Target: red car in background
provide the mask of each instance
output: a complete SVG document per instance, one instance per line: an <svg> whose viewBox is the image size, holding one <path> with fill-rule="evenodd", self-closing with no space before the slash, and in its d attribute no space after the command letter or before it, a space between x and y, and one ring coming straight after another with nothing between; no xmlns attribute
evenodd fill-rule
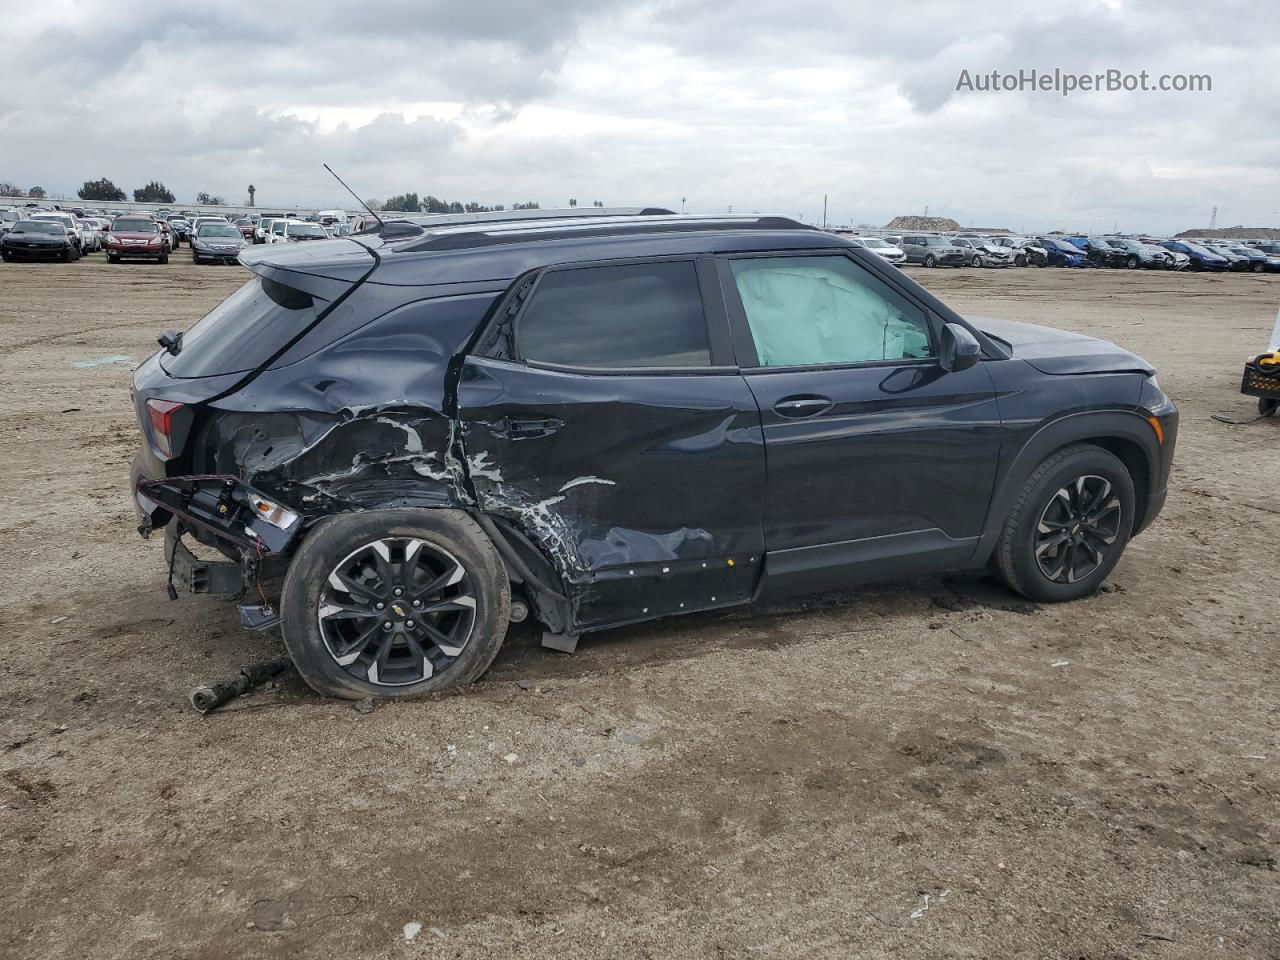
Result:
<svg viewBox="0 0 1280 960"><path fill-rule="evenodd" d="M157 222L151 218L133 215L116 217L107 236L107 258L109 263L119 263L123 259L152 259L161 264L167 263L170 248L168 240Z"/></svg>
<svg viewBox="0 0 1280 960"><path fill-rule="evenodd" d="M255 224L252 219L246 217L237 219L234 224L239 230L242 236L247 240L251 242L255 242Z"/></svg>

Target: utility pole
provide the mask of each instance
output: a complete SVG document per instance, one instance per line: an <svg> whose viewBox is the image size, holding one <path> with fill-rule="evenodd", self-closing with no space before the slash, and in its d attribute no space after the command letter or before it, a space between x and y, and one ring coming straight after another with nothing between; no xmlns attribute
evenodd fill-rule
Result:
<svg viewBox="0 0 1280 960"><path fill-rule="evenodd" d="M824 231L827 227L827 217L828 201L827 194L824 193L823 212L823 217L822 224Z"/></svg>

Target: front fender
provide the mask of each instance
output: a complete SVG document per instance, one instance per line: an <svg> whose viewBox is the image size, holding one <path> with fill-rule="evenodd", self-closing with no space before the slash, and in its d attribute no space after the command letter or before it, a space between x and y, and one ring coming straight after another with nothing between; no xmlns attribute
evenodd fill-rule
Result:
<svg viewBox="0 0 1280 960"><path fill-rule="evenodd" d="M1144 462L1145 478L1135 477L1135 487L1142 486L1140 493L1148 507L1144 512L1142 527L1154 514L1152 507L1162 504L1174 437L1166 432L1163 447L1145 413L1137 410L1111 410L1107 411L1085 411L1066 415L1043 425L1025 441L1000 475L973 561L975 565L985 562L992 552L1006 519L1012 511L1027 478L1039 464L1054 452L1074 443L1102 441L1102 446L1119 441L1137 447ZM1176 431L1176 413L1173 418L1173 426Z"/></svg>

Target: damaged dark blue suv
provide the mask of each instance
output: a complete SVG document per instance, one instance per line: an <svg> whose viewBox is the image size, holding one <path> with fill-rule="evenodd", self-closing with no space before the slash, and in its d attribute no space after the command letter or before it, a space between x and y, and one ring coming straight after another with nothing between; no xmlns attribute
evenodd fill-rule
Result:
<svg viewBox="0 0 1280 960"><path fill-rule="evenodd" d="M1127 544L1163 507L1178 418L1143 359L1101 340L1024 324L962 318L892 265L840 238L780 217L692 218L647 210L579 215L539 212L397 221L348 239L246 250L241 259L256 276L183 335L167 334L133 379L144 439L132 479L144 536L163 527L171 589L240 595L248 626L280 626L299 671L318 692L343 697L411 695L477 679L494 659L510 621L536 617L549 647L572 651L581 633L679 613L722 608L907 575L990 566L1014 589L1038 601L1072 600L1098 588ZM216 549L226 560L198 559L188 540Z"/></svg>

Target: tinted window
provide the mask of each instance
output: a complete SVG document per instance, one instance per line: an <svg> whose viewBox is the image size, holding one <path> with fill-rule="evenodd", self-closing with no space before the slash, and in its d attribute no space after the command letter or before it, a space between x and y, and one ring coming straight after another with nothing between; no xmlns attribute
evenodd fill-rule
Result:
<svg viewBox="0 0 1280 960"><path fill-rule="evenodd" d="M761 366L812 366L926 357L931 355L927 319L923 312L847 257L834 256L734 259L731 265Z"/></svg>
<svg viewBox="0 0 1280 960"><path fill-rule="evenodd" d="M131 219L117 218L112 226L113 230L124 232L154 233L158 230L155 222L147 219Z"/></svg>
<svg viewBox="0 0 1280 960"><path fill-rule="evenodd" d="M528 307L516 322L520 358L570 366L609 368L703 366L711 364L708 337L694 264L685 261L552 271L541 278Z"/></svg>
<svg viewBox="0 0 1280 960"><path fill-rule="evenodd" d="M184 335L178 356L162 356L162 365L167 372L176 377L197 377L251 370L264 362L311 323L326 304L305 293L270 280L254 278L216 307Z"/></svg>

